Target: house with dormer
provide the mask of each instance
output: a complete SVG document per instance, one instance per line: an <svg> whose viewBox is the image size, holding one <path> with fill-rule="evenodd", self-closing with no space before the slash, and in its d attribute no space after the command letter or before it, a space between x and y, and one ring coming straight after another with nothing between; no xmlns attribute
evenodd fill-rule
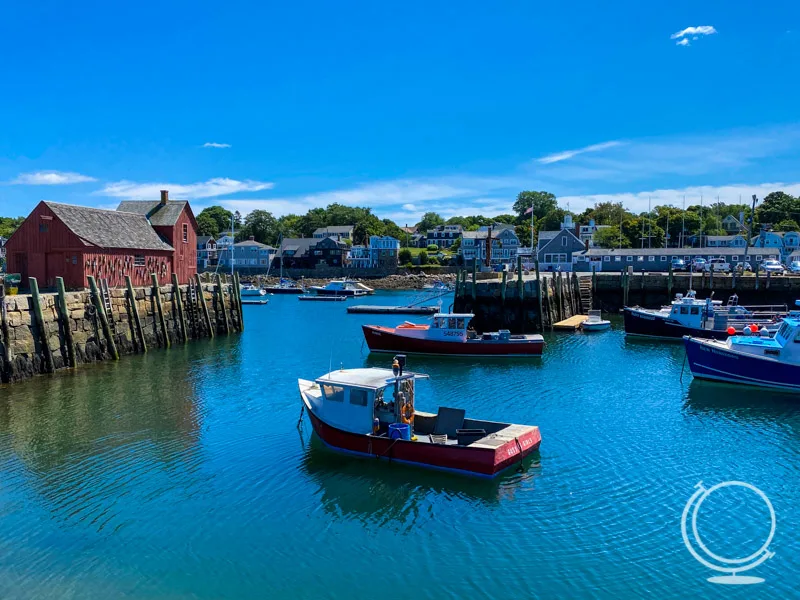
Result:
<svg viewBox="0 0 800 600"><path fill-rule="evenodd" d="M585 251L587 243L582 241L575 234L571 215L566 215L559 231L540 231L536 251L540 269L544 271L571 271L573 263L573 253Z"/></svg>

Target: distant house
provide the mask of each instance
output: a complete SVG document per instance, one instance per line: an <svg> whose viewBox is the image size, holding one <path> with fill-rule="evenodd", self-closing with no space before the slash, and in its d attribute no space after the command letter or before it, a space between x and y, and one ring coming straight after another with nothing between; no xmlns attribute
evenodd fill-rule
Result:
<svg viewBox="0 0 800 600"><path fill-rule="evenodd" d="M348 265L353 268L362 269L370 268L370 253L369 248L363 245L353 245L348 252Z"/></svg>
<svg viewBox="0 0 800 600"><path fill-rule="evenodd" d="M400 247L400 241L393 237L389 236L382 236L372 235L369 241L369 266L372 268L378 268L383 269L396 267L398 262L398 255Z"/></svg>
<svg viewBox="0 0 800 600"><path fill-rule="evenodd" d="M7 241L7 238L0 236L0 258L5 258L6 254L5 245Z"/></svg>
<svg viewBox="0 0 800 600"><path fill-rule="evenodd" d="M565 271L571 271L573 263L573 254L585 250L587 244L574 234L571 216L566 215L559 231L539 231L536 253L541 270L548 271L560 270Z"/></svg>
<svg viewBox="0 0 800 600"><path fill-rule="evenodd" d="M234 233L226 231L219 234L216 239L217 250L220 252L224 251L229 250L229 247L235 243Z"/></svg>
<svg viewBox="0 0 800 600"><path fill-rule="evenodd" d="M688 263L695 258L710 260L714 258L723 258L733 266L741 262L749 262L754 269L765 260L779 259L779 252L775 250L756 249L751 247L747 255L744 248L676 248L610 249L593 248L573 254L573 271L622 271L630 267L637 271L668 271L673 259L681 259Z"/></svg>
<svg viewBox="0 0 800 600"><path fill-rule="evenodd" d="M208 268L217 264L217 247L216 240L211 236L197 236L197 246L198 268L200 271L207 270Z"/></svg>
<svg viewBox="0 0 800 600"><path fill-rule="evenodd" d="M410 236L408 246L416 248L425 248L427 245L427 239L425 235L416 233Z"/></svg>
<svg viewBox="0 0 800 600"><path fill-rule="evenodd" d="M737 234L745 230L743 222L732 215L728 215L722 220L721 224L723 229L730 235ZM743 214L740 214L740 217L743 218Z"/></svg>
<svg viewBox="0 0 800 600"><path fill-rule="evenodd" d="M520 243L513 225L501 224L495 224L490 228L489 226L480 227L478 231L470 232L463 232L460 252L466 264L476 259L481 266L486 264L487 243L491 228L491 266L495 266L499 264L513 264L516 259Z"/></svg>
<svg viewBox="0 0 800 600"><path fill-rule="evenodd" d="M751 237L751 246L758 248L772 248L783 249L783 233L762 229L758 236Z"/></svg>
<svg viewBox="0 0 800 600"><path fill-rule="evenodd" d="M601 229L609 228L609 225L596 225L594 219L591 219L588 225L583 225L579 226L579 232L578 237L584 244L589 241L589 247L595 247L594 235Z"/></svg>
<svg viewBox="0 0 800 600"><path fill-rule="evenodd" d="M461 225L441 225L432 229L427 232L426 241L426 245L437 245L439 249L448 248L456 241L454 240L461 238L463 234L463 229Z"/></svg>
<svg viewBox="0 0 800 600"><path fill-rule="evenodd" d="M221 270L230 270L232 265L235 271L264 271L268 270L276 254L276 250L272 247L256 241L252 235L248 240L236 243L229 247L225 250L218 253L218 265Z"/></svg>
<svg viewBox="0 0 800 600"><path fill-rule="evenodd" d="M339 267L344 266L348 248L347 244L339 241L333 237L326 237L317 241L317 243L309 247L309 253L312 258L312 266L321 265L326 265L332 267Z"/></svg>
<svg viewBox="0 0 800 600"><path fill-rule="evenodd" d="M313 233L313 238L317 240L328 238L333 238L338 241L350 240L352 241L354 226L350 225L345 226L329 226L316 229Z"/></svg>
<svg viewBox="0 0 800 600"><path fill-rule="evenodd" d="M312 238L283 238L276 257L278 260L275 266L279 268L281 261L284 268L313 268L313 260L309 255L309 248L317 242Z"/></svg>
<svg viewBox="0 0 800 600"><path fill-rule="evenodd" d="M711 248L729 247L744 248L747 244L746 239L744 236L736 234L737 235L713 236L714 235L705 236L705 246Z"/></svg>
<svg viewBox="0 0 800 600"><path fill-rule="evenodd" d="M278 259L283 261L284 268L297 268L310 269L319 266L341 267L346 265L349 250L348 245L332 237L325 237L321 238L284 238L277 254Z"/></svg>

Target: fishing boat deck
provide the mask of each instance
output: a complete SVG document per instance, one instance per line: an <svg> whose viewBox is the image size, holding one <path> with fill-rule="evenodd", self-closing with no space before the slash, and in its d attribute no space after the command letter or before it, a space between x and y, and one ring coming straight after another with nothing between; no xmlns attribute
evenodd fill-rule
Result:
<svg viewBox="0 0 800 600"><path fill-rule="evenodd" d="M436 313L440 310L438 306L390 306L368 305L347 306L347 313L368 314L401 314L424 315L431 315Z"/></svg>

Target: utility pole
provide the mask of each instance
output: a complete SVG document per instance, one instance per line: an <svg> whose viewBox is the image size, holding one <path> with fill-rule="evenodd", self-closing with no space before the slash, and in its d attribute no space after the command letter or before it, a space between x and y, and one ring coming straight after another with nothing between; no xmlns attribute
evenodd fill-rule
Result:
<svg viewBox="0 0 800 600"><path fill-rule="evenodd" d="M652 218L651 199L649 195L648 200L648 248L651 248L652 234Z"/></svg>
<svg viewBox="0 0 800 600"><path fill-rule="evenodd" d="M700 218L701 222L700 227L700 248L704 247L703 246L703 197L701 193L700 204Z"/></svg>
<svg viewBox="0 0 800 600"><path fill-rule="evenodd" d="M683 205L682 220L681 243L681 248L684 248L685 240L685 221L686 201L685 194L683 197Z"/></svg>
<svg viewBox="0 0 800 600"><path fill-rule="evenodd" d="M669 236L669 212L667 212L666 229L665 234L664 247L666 248L670 245L668 244Z"/></svg>
<svg viewBox="0 0 800 600"><path fill-rule="evenodd" d="M758 200L756 195L754 193L752 196L752 205L750 219L750 228L746 228L746 238L745 261L747 262L749 258L749 252L750 244L753 232L754 217L755 207Z"/></svg>

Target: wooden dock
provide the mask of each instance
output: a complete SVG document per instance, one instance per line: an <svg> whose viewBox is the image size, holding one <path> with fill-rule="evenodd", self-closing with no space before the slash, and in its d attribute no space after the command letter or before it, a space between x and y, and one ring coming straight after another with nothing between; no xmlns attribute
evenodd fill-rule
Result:
<svg viewBox="0 0 800 600"><path fill-rule="evenodd" d="M440 311L440 306L390 306L368 305L347 306L347 313L364 314L397 314L420 315L432 315Z"/></svg>
<svg viewBox="0 0 800 600"><path fill-rule="evenodd" d="M578 329L583 321L589 317L586 315L574 315L570 317L561 321L555 323L552 327L556 330L563 330L574 331Z"/></svg>

